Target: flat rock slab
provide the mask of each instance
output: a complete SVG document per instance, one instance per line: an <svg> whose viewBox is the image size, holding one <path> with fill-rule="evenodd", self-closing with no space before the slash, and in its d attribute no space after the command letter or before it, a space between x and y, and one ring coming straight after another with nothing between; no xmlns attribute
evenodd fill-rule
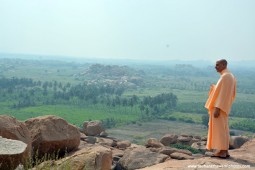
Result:
<svg viewBox="0 0 255 170"><path fill-rule="evenodd" d="M28 145L23 142L22 141L14 140L3 138L0 136L0 155L14 155L23 153L26 149Z"/></svg>

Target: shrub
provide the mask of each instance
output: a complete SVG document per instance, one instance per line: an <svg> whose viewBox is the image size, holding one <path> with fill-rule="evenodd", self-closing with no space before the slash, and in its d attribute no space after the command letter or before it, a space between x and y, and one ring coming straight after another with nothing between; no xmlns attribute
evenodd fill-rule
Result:
<svg viewBox="0 0 255 170"><path fill-rule="evenodd" d="M170 146L170 147L177 148L177 149L181 149L188 150L194 154L198 154L199 152L199 154L202 153L202 152L197 149L191 147L191 146L180 144L173 144L171 145Z"/></svg>

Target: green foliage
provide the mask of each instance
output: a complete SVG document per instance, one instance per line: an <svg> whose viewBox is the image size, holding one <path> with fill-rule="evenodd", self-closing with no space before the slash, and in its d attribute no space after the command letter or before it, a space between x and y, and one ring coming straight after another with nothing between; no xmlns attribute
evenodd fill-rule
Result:
<svg viewBox="0 0 255 170"><path fill-rule="evenodd" d="M209 116L210 115L206 114L202 116L202 124L207 127L208 127L209 117Z"/></svg>
<svg viewBox="0 0 255 170"><path fill-rule="evenodd" d="M206 103L202 102L191 102L187 103L178 103L176 110L180 112L195 113L206 114L207 112L208 111L204 108L204 104Z"/></svg>
<svg viewBox="0 0 255 170"><path fill-rule="evenodd" d="M178 121L189 123L199 123L200 125L201 121L201 116L202 116L201 114L189 113L176 112L172 112L172 113L165 114L159 117L162 119Z"/></svg>
<svg viewBox="0 0 255 170"><path fill-rule="evenodd" d="M231 116L246 118L250 118L255 119L255 104L252 102L237 102L235 103L234 103L232 107Z"/></svg>
<svg viewBox="0 0 255 170"><path fill-rule="evenodd" d="M239 122L234 123L229 127L236 129L247 131L251 131L251 132L255 133L255 119L245 119L247 120L243 120Z"/></svg>
<svg viewBox="0 0 255 170"><path fill-rule="evenodd" d="M151 115L157 117L162 114L168 112L166 111L170 111L174 110L177 104L177 96L172 93L162 93L153 97L149 96L144 97L142 101L139 106L141 111L146 112L144 113L148 116Z"/></svg>
<svg viewBox="0 0 255 170"><path fill-rule="evenodd" d="M170 146L170 147L177 148L177 149L181 149L188 150L194 154L196 154L203 153L197 149L191 147L191 146L180 144L173 144L171 145Z"/></svg>

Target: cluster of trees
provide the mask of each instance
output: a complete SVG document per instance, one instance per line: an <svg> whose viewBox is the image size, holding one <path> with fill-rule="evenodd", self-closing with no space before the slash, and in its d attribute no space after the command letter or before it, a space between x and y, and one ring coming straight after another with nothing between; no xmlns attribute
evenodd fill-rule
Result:
<svg viewBox="0 0 255 170"><path fill-rule="evenodd" d="M145 113L147 116L152 115L152 116L164 114L163 113L174 111L172 110L175 109L178 101L177 96L172 93L163 93L158 95L157 95L153 97L150 96L144 97L139 107L141 111L145 112Z"/></svg>
<svg viewBox="0 0 255 170"><path fill-rule="evenodd" d="M23 79L13 78L11 79L2 79L0 86L0 91L5 97L0 97L2 101L8 100L13 102L11 107L16 109L33 106L46 104L49 105L58 104L91 105L97 106L97 104L102 104L109 108L114 108L112 109L120 108L122 111L124 107L124 112L127 113L127 108L130 108L130 112L133 112L133 108L138 109L148 117L153 117L158 116L163 113L169 112L176 108L177 102L177 96L172 93L163 93L153 97L149 96L143 97L145 98L140 98L136 95L128 96L123 96L124 90L125 90L122 86L112 85L94 84L82 83L84 84L71 85L70 83L64 84L60 83L56 81L51 82L45 81L47 82L35 82L31 79ZM110 122L113 120L109 120L105 123Z"/></svg>

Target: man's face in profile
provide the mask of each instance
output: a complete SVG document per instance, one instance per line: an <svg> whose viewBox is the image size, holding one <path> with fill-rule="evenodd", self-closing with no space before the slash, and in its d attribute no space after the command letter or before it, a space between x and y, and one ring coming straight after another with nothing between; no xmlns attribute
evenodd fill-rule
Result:
<svg viewBox="0 0 255 170"><path fill-rule="evenodd" d="M217 61L215 65L215 67L216 71L220 73L220 72L226 68L225 64L223 62L219 61Z"/></svg>

